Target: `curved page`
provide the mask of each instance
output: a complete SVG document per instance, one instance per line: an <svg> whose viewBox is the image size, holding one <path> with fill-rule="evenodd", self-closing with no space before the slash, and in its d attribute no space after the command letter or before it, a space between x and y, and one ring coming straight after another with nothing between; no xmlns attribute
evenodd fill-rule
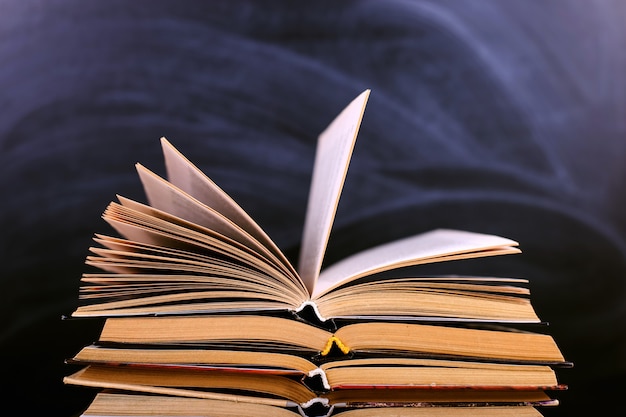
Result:
<svg viewBox="0 0 626 417"><path fill-rule="evenodd" d="M360 252L342 260L324 269L320 274L312 295L315 298L339 286L361 277L396 268L446 260L460 259L520 252L516 247L518 243L512 240L498 236L471 232L447 229L439 229L384 244Z"/></svg>
<svg viewBox="0 0 626 417"><path fill-rule="evenodd" d="M312 292L319 273L341 192L347 172L349 163L370 90L366 90L351 102L331 123L319 136L304 227L302 243L298 266L298 272L308 290Z"/></svg>

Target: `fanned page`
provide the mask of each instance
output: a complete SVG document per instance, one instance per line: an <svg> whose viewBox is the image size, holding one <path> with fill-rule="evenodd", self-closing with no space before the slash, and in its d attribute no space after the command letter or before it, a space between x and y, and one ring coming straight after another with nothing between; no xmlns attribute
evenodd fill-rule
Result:
<svg viewBox="0 0 626 417"><path fill-rule="evenodd" d="M348 166L369 95L371 90L365 90L342 111L319 136L318 140L304 227L300 254L298 264L298 272L306 288L312 293L320 271L330 232L347 172Z"/></svg>
<svg viewBox="0 0 626 417"><path fill-rule="evenodd" d="M204 228L204 233L215 235L226 241L234 241L233 246L237 243L250 250L260 258L273 265L278 269L282 271L295 282L299 282L295 272L286 259L284 259L276 247L273 251L273 246L260 230L256 232L252 227L248 227L256 235L266 242L261 242L254 236L223 214L190 195L181 189L166 181L138 163L136 166L151 207L181 218ZM227 214L233 212L227 207L219 207L227 210ZM213 195L225 195L217 192ZM205 191L211 190L205 187ZM241 220L240 216L234 216ZM244 225L250 223L244 221Z"/></svg>
<svg viewBox="0 0 626 417"><path fill-rule="evenodd" d="M324 269L320 274L311 298L315 299L337 287L364 276L397 268L435 262L514 253L519 253L518 242L498 236L448 229L439 229L395 241L362 251L340 261Z"/></svg>
<svg viewBox="0 0 626 417"><path fill-rule="evenodd" d="M266 233L262 229L235 201L183 155L168 142L165 138L161 138L167 173L168 181L198 201L224 216L237 226L245 231L257 241L264 245L275 257L279 258L282 263L289 271L291 276L297 276L296 271L282 252Z"/></svg>

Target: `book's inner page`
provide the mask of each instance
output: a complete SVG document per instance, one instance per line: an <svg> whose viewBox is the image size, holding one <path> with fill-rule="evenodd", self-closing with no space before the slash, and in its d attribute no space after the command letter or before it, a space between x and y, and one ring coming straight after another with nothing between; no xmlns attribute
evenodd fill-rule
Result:
<svg viewBox="0 0 626 417"><path fill-rule="evenodd" d="M160 138L164 155L168 181L205 205L220 213L264 245L288 268L293 276L297 275L295 269L283 253L258 224L225 192L175 148L166 138Z"/></svg>
<svg viewBox="0 0 626 417"><path fill-rule="evenodd" d="M321 366L325 373L332 389L351 389L368 388L374 386L392 388L426 388L431 389L444 388L503 389L546 390L558 387L555 371L548 365L528 365L425 359L395 358L372 358L370 359L358 359L330 362Z"/></svg>
<svg viewBox="0 0 626 417"><path fill-rule="evenodd" d="M99 392L86 410L82 413L80 417L90 417L117 416L121 417L140 416L187 417L209 416L214 417L268 416L275 417L303 417L296 412L282 407L288 405L283 402L278 402L278 406L261 403L255 403L255 398L239 398L230 396L224 399L208 399L158 395L136 394L130 394L122 392Z"/></svg>
<svg viewBox="0 0 626 417"><path fill-rule="evenodd" d="M443 407L427 407L401 408L397 406L388 408L370 407L350 409L334 414L338 417L382 417L386 416L395 417L401 416L406 417L543 417L542 413L531 405L527 405L528 403L545 401L546 395L541 393L537 394L525 394L505 393L506 395L498 395L498 393L488 393L484 395L474 395L474 397L481 397L480 401L487 404L497 402L519 402L519 405L501 406L495 405L483 407L472 406L473 402L478 401L474 398L469 399L461 392L454 393L457 397L457 403L468 402L469 406ZM431 399L430 402L438 402ZM422 400L423 403L430 400Z"/></svg>
<svg viewBox="0 0 626 417"><path fill-rule="evenodd" d="M519 253L518 243L510 239L492 235L449 229L437 229L432 231L405 238L371 248L352 255L323 269L319 275L312 297L314 299L335 288L361 277L397 268L435 262L515 253Z"/></svg>
<svg viewBox="0 0 626 417"><path fill-rule="evenodd" d="M481 358L497 361L521 362L543 364L565 363L562 354L551 335L526 331L496 330L480 328L445 326L428 324L385 322L366 322L346 325L335 332L335 337L353 352L364 353L404 352L408 356L426 353L432 357Z"/></svg>
<svg viewBox="0 0 626 417"><path fill-rule="evenodd" d="M351 102L329 125L320 135L318 140L304 227L301 247L298 264L298 271L307 289L312 293L320 270L338 203L347 172L348 166L369 95L370 90L366 90Z"/></svg>
<svg viewBox="0 0 626 417"><path fill-rule="evenodd" d="M255 315L195 315L191 316L130 317L107 318L98 341L105 343L149 344L192 345L208 347L256 349L263 348L275 351L279 349L292 349L317 353L325 348L333 333L320 328L289 318Z"/></svg>
<svg viewBox="0 0 626 417"><path fill-rule="evenodd" d="M528 280L492 277L494 278L450 276L424 277L385 277L373 276L356 280L344 286L338 287L316 299L316 305L322 320L330 319L374 320L473 321L531 323L541 322L530 301L528 288L520 286Z"/></svg>
<svg viewBox="0 0 626 417"><path fill-rule="evenodd" d="M87 386L170 395L182 395L190 397L220 399L219 395L228 395L234 401L242 401L287 406L291 403L302 404L316 398L315 394L303 384L295 379L280 375L276 375L209 370L205 372L186 369L169 369L99 365L93 364L86 367L65 378L65 383Z"/></svg>
<svg viewBox="0 0 626 417"><path fill-rule="evenodd" d="M260 260L268 262L283 270L286 276L290 277L295 282L300 282L288 264L286 263L252 235L218 211L206 205L141 165L137 163L136 167L151 207L181 218L204 228L209 233L235 241L257 254Z"/></svg>
<svg viewBox="0 0 626 417"><path fill-rule="evenodd" d="M301 377L318 369L317 365L305 358L295 355L281 353L247 350L186 348L180 347L131 345L127 347L120 345L113 346L89 345L80 350L72 359L73 363L85 364L89 363L137 365L143 365L165 367L170 366L195 368L200 370L211 368L234 369L259 373L284 374L294 374Z"/></svg>
<svg viewBox="0 0 626 417"><path fill-rule="evenodd" d="M159 245L96 234L95 240L101 246L89 248L95 254L87 257L86 264L99 268L102 272L84 273L81 280L79 299L86 304L81 305L71 314L76 317L160 314L186 314L216 312L267 311L283 311L293 309L293 297L304 297L297 287L288 289L289 281L279 281L244 263L218 258L211 249L205 254L199 252L197 245L153 233L155 240L170 239L177 245ZM186 250L181 247L186 244L193 247L193 251ZM277 277L285 279L282 274L276 273Z"/></svg>
<svg viewBox="0 0 626 417"><path fill-rule="evenodd" d="M292 279L281 267L262 258L247 246L209 229L143 204L120 197L121 204L111 202L102 217L126 239L101 236L95 240L105 248L90 248L95 255L87 256L86 263L105 271L101 273L84 274L81 280L85 285L81 286L80 299L89 301L90 305L83 305L76 309L72 316L92 316L100 314L120 315L125 314L178 313L262 310L292 310L309 297L299 280Z"/></svg>

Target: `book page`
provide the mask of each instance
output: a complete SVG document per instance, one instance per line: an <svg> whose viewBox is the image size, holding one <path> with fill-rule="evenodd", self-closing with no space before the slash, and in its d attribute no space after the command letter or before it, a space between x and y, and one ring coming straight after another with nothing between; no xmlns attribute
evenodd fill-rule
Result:
<svg viewBox="0 0 626 417"><path fill-rule="evenodd" d="M298 266L298 272L308 290L312 292L320 270L344 181L346 176L349 163L370 90L366 90L351 102L331 123L320 135L318 140L303 234Z"/></svg>
<svg viewBox="0 0 626 417"><path fill-rule="evenodd" d="M350 256L326 268L321 272L312 297L315 298L343 284L364 276L396 268L415 265L428 262L521 252L516 247L518 243L509 239L492 235L448 229L439 229L409 237L374 247Z"/></svg>
<svg viewBox="0 0 626 417"><path fill-rule="evenodd" d="M269 248L233 221L218 211L196 199L176 186L160 177L140 164L135 165L151 207L152 207L183 219L201 227L215 232L217 236L223 236L227 239L231 239L243 245L258 255L261 260L266 260L278 268L284 270L286 275L296 282L297 278L290 267Z"/></svg>
<svg viewBox="0 0 626 417"><path fill-rule="evenodd" d="M132 241L153 245L195 251L212 256L216 259L231 263L236 270L241 264L261 272L258 276L258 283L265 283L270 286L279 283L284 292L293 294L294 289L299 295L305 292L300 281L295 281L285 275L283 270L261 259L247 247L218 234L214 230L199 227L182 219L149 206L121 197L122 204L111 202L103 214L104 220L108 222L119 234Z"/></svg>
<svg viewBox="0 0 626 417"><path fill-rule="evenodd" d="M168 181L204 204L225 216L268 248L291 272L293 276L297 275L295 269L277 246L255 221L225 192L184 156L165 138L161 138L161 142L166 166Z"/></svg>
<svg viewBox="0 0 626 417"><path fill-rule="evenodd" d="M380 408L384 406L374 404L373 406L365 408L355 408L339 413L337 417L373 417L396 416L401 415L405 417L448 417L452 416L459 417L542 417L543 415L537 409L530 405L506 405L502 406L498 405L480 406L444 407L427 407L429 406L411 408L407 407L400 408L398 407Z"/></svg>
<svg viewBox="0 0 626 417"><path fill-rule="evenodd" d="M212 417L253 416L290 417L301 417L301 415L284 407L291 407L295 405L285 401L264 399L260 401L255 397L231 394L208 393L202 398L191 398L187 396L155 395L145 395L134 393L102 391L98 393L87 409L82 413L80 417L127 416L151 416L158 415L162 417L206 416L209 411Z"/></svg>

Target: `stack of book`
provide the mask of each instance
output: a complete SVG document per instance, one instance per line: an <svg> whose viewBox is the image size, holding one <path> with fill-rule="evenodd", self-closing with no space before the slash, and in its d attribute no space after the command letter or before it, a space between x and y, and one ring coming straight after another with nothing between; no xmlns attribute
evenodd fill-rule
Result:
<svg viewBox="0 0 626 417"><path fill-rule="evenodd" d="M167 181L138 163L137 169L147 197L148 205L120 196L108 206L102 217L116 230L118 237L97 234L86 263L96 271L83 274L80 292L81 304L71 316L105 318L99 338L67 361L78 369L64 378L64 383L95 388L96 394L83 416L352 416L539 416L541 407L556 406L554 391L567 388L557 380L557 368L569 364L531 305L527 279L471 276L421 276L414 273L419 264L519 253L518 243L507 238L468 231L437 229L362 251L322 269L322 261L355 142L370 92L366 90L351 102L319 136L298 266L297 270L254 220L211 180L163 138L161 142L167 171Z"/></svg>

